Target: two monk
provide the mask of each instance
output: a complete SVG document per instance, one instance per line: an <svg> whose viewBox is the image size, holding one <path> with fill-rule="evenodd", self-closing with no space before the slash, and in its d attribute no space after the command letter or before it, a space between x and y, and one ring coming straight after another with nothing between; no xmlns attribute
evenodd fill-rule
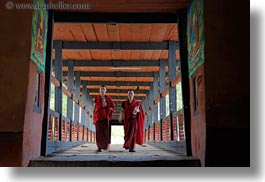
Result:
<svg viewBox="0 0 265 182"><path fill-rule="evenodd" d="M124 115L124 143L123 147L130 152L135 152L135 144L143 145L143 133L144 121L145 117L143 109L141 103L135 100L134 99L134 91L128 91L128 100L122 102L122 107L118 119L121 123L123 113ZM98 148L97 152L101 152L101 149L107 149L109 144L109 120L111 119L114 108L114 104L109 95L105 95L107 90L105 86L101 86L99 90L100 95L95 97L94 117L93 121L96 127L96 143Z"/></svg>

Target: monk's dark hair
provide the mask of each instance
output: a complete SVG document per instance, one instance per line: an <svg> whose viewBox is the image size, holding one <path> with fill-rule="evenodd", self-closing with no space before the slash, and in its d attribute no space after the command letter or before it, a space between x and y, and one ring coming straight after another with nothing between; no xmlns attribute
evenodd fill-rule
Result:
<svg viewBox="0 0 265 182"><path fill-rule="evenodd" d="M105 87L106 89L106 86L104 85L99 86L101 87Z"/></svg>

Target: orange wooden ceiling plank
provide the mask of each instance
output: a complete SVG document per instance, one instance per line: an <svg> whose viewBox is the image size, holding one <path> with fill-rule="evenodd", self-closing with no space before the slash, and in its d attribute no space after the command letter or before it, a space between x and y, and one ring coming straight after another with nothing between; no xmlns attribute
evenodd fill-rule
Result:
<svg viewBox="0 0 265 182"><path fill-rule="evenodd" d="M63 60L67 59L70 60L80 60L81 59L81 55L79 51L80 50L63 50Z"/></svg>
<svg viewBox="0 0 265 182"><path fill-rule="evenodd" d="M121 51L119 50L112 50L110 51L111 53L111 58L109 59L118 60L116 59L121 59Z"/></svg>
<svg viewBox="0 0 265 182"><path fill-rule="evenodd" d="M139 60L140 51L138 50L131 50L130 59L131 60Z"/></svg>
<svg viewBox="0 0 265 182"><path fill-rule="evenodd" d="M165 32L167 28L167 24L152 24L152 29L150 37L150 41L153 42L162 42L164 37Z"/></svg>
<svg viewBox="0 0 265 182"><path fill-rule="evenodd" d="M91 56L92 59L95 60L100 60L101 58L101 50L90 50Z"/></svg>
<svg viewBox="0 0 265 182"><path fill-rule="evenodd" d="M167 50L163 50L160 56L160 59L168 59L168 51ZM179 60L180 58L179 50L176 50L176 60Z"/></svg>
<svg viewBox="0 0 265 182"><path fill-rule="evenodd" d="M73 36L75 41L86 41L85 34L84 36L83 30L81 26L81 24L70 24L69 30L72 32Z"/></svg>
<svg viewBox="0 0 265 182"><path fill-rule="evenodd" d="M174 27L174 29L170 32L169 37L170 40L178 41L179 40L178 35L178 27L177 23Z"/></svg>
<svg viewBox="0 0 265 182"><path fill-rule="evenodd" d="M143 60L151 60L152 59L153 51L154 50L145 50L144 52L144 56Z"/></svg>
<svg viewBox="0 0 265 182"><path fill-rule="evenodd" d="M153 60L159 60L160 56L162 52L162 50L154 50L151 58Z"/></svg>
<svg viewBox="0 0 265 182"><path fill-rule="evenodd" d="M96 36L99 42L100 41L109 41L109 37L108 36L106 24L93 24L94 29L96 34Z"/></svg>
<svg viewBox="0 0 265 182"><path fill-rule="evenodd" d="M150 40L151 33L152 27L152 26L151 24L140 24L140 26L139 24L140 28L141 33L140 31L141 40L139 41L145 42L149 42Z"/></svg>
<svg viewBox="0 0 265 182"><path fill-rule="evenodd" d="M164 50L161 52L160 59L168 59L168 51Z"/></svg>
<svg viewBox="0 0 265 182"><path fill-rule="evenodd" d="M130 31L131 27L130 29L130 24L119 24L118 27L119 25L120 39L122 41L131 41L130 37L131 35L130 36Z"/></svg>
<svg viewBox="0 0 265 182"><path fill-rule="evenodd" d="M130 41L135 42L139 42L141 39L141 32L140 34L141 29L139 25L140 24L130 24Z"/></svg>
<svg viewBox="0 0 265 182"><path fill-rule="evenodd" d="M151 77L146 77L142 78L144 77L139 78L131 77L80 77L81 80L90 81L116 81L131 82L153 82L153 78Z"/></svg>
<svg viewBox="0 0 265 182"><path fill-rule="evenodd" d="M145 52L145 50L140 50L139 56L139 60L144 60Z"/></svg>
<svg viewBox="0 0 265 182"><path fill-rule="evenodd" d="M87 41L97 41L97 39L96 35L94 31L93 25L91 24L81 24L82 29L84 33L85 37Z"/></svg>
<svg viewBox="0 0 265 182"><path fill-rule="evenodd" d="M56 40L63 40L63 38L57 23L54 24L53 39Z"/></svg>
<svg viewBox="0 0 265 182"><path fill-rule="evenodd" d="M101 60L111 60L111 51L109 50L101 50L100 52L101 56Z"/></svg>
<svg viewBox="0 0 265 182"><path fill-rule="evenodd" d="M138 86L115 86L105 85L107 89L114 89L127 90L131 90L129 89L133 90L137 90L137 88ZM100 85L88 85L87 88L90 89L99 89L100 87ZM139 90L150 90L150 87L148 86L141 86L139 85Z"/></svg>
<svg viewBox="0 0 265 182"><path fill-rule="evenodd" d="M81 56L81 60L91 60L91 58L90 51L88 50L79 50L79 52Z"/></svg>
<svg viewBox="0 0 265 182"><path fill-rule="evenodd" d="M58 29L61 34L61 36L62 40L67 41L75 40L74 39L73 32L70 30L71 26L71 24L64 24L58 23L57 25ZM54 40L57 39L55 40L59 40L55 37L54 36Z"/></svg>
<svg viewBox="0 0 265 182"><path fill-rule="evenodd" d="M107 24L107 30L108 36L110 41L120 41L119 28L120 27L116 24Z"/></svg>
<svg viewBox="0 0 265 182"><path fill-rule="evenodd" d="M130 58L131 51L129 50L125 50L121 51L121 59L124 60L129 60Z"/></svg>
<svg viewBox="0 0 265 182"><path fill-rule="evenodd" d="M166 29L165 32L163 40L164 41L170 40L170 36L172 32L175 27L175 25L173 24L168 24Z"/></svg>
<svg viewBox="0 0 265 182"><path fill-rule="evenodd" d="M107 90L110 89L126 90L134 90L136 94L137 91L137 86L122 86L116 87L118 86L105 85L107 88ZM86 87L89 89L99 89L100 85L90 85ZM146 86L139 86L139 89L138 90L150 90L150 87ZM107 92L108 94L108 91Z"/></svg>

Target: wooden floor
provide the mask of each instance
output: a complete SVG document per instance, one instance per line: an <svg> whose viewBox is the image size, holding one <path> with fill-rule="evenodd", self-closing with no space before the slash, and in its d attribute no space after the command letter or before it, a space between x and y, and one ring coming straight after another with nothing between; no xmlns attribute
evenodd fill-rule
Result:
<svg viewBox="0 0 265 182"><path fill-rule="evenodd" d="M141 146L137 145L136 148L136 152L130 152L122 148L122 145L118 144L111 144L108 150L105 150L101 152L96 152L97 148L95 144L89 144L87 143L64 151L58 152L46 157L41 157L37 159L31 161L29 165L31 167L186 167L199 167L200 165L199 160L192 157L188 157L183 155L157 148L147 144Z"/></svg>

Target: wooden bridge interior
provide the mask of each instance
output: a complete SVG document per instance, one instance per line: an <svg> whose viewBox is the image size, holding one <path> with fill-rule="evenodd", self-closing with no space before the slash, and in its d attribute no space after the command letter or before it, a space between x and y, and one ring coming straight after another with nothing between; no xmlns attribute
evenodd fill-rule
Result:
<svg viewBox="0 0 265 182"><path fill-rule="evenodd" d="M178 17L178 11L187 6L190 1L172 2L155 2L131 1L127 3L110 4L112 12L100 13L105 9L93 1L89 10L85 12L68 12L52 11L53 20L49 22L51 26L52 33L48 35L51 39L51 63L49 64L51 77L47 77L54 88L55 97L53 110L49 105L47 116L47 136L42 136L48 140L43 142L42 154L46 155L53 152L75 146L86 141L95 143L95 127L92 122L93 114L93 98L99 94L99 87L104 84L107 88L107 92L115 103L115 111L111 121L111 125L118 125L117 117L121 107L121 102L126 100L128 90L135 90L135 99L141 101L146 115L144 137L145 142L152 141L185 141L184 113L182 109L177 111L177 101L176 85L181 82L180 55ZM63 101L63 97L67 97L67 112L63 114ZM143 12L139 7L139 3L148 5ZM47 86L48 92L51 93L51 87Z"/></svg>

